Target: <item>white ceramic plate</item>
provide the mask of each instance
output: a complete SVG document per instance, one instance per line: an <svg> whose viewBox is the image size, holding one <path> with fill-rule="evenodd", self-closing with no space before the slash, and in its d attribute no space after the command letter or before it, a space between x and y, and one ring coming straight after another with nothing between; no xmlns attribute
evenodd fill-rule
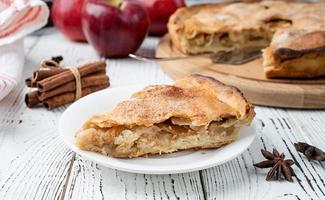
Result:
<svg viewBox="0 0 325 200"><path fill-rule="evenodd" d="M249 147L255 138L255 129L254 122L251 127L246 127L241 130L240 137L238 140L221 148L213 150L187 151L181 151L176 153L160 155L161 156L151 156L147 158L121 159L113 158L96 153L80 150L74 143L74 136L76 132L88 118L95 114L105 113L109 111L120 101L129 98L131 94L143 88L145 86L128 86L130 87L125 87L106 89L87 96L77 101L70 106L66 110L62 115L59 121L59 133L64 141L72 150L86 158L107 167L129 172L149 174L168 174L188 172L203 169L222 164L234 158L239 155Z"/></svg>

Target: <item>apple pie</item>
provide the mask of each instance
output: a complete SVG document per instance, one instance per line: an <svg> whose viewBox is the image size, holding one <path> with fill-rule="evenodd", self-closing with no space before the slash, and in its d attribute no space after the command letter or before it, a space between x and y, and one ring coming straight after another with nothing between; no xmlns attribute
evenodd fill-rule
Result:
<svg viewBox="0 0 325 200"><path fill-rule="evenodd" d="M80 149L97 152L111 157L128 158L143 156L154 154L171 153L179 150L194 149L217 148L234 141L239 135L239 130L242 126L249 125L255 115L253 106L245 99L240 91L232 86L228 86L210 77L199 75L192 75L176 81L174 85L159 85L149 86L136 93L129 99L121 102L109 113L94 116L87 121L75 136L75 143Z"/></svg>
<svg viewBox="0 0 325 200"><path fill-rule="evenodd" d="M168 25L169 34L174 45L181 51L186 54L214 53L221 51L245 50L254 49L263 49L263 63L265 76L269 78L277 78L281 77L294 78L309 78L323 76L325 75L325 2L313 3L305 3L274 1L261 1L263 2L251 3L213 4L198 5L179 9L171 16Z"/></svg>

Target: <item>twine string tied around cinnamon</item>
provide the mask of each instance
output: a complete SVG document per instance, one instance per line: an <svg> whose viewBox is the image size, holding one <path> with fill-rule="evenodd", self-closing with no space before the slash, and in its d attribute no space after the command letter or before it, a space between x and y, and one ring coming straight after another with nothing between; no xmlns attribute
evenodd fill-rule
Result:
<svg viewBox="0 0 325 200"><path fill-rule="evenodd" d="M76 88L75 99L76 100L80 99L82 97L82 93L81 78L80 74L77 68L72 67L68 67L68 68L72 73L75 79L76 84Z"/></svg>

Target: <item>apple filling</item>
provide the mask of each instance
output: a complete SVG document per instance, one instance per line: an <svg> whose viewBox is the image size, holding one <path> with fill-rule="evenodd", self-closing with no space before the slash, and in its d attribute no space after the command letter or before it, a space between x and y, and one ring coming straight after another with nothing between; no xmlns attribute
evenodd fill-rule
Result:
<svg viewBox="0 0 325 200"><path fill-rule="evenodd" d="M284 19L275 16L263 21L260 25L255 28L251 28L238 31L230 31L208 32L201 32L195 31L189 28L184 30L185 34L181 42L183 46L185 46L187 51L191 54L204 53L224 51L232 51L238 49L248 49L257 48L262 49L266 47L270 44L274 34L276 30L288 27L292 25L292 20ZM224 29L227 30L227 28Z"/></svg>
<svg viewBox="0 0 325 200"><path fill-rule="evenodd" d="M142 126L138 126L128 127L120 126L109 128L91 127L93 126L86 127L76 135L76 143L80 149L98 152L105 155L122 158L143 156L153 154L169 153L184 149L203 148L216 148L234 141L239 135L239 127L241 126L241 122L232 117L219 119L221 121L214 121L204 126L194 126L189 122L185 120L177 118L172 118L166 121L148 127Z"/></svg>
<svg viewBox="0 0 325 200"><path fill-rule="evenodd" d="M185 38L186 46L190 46L191 52L189 53L219 52L220 51L231 51L237 49L244 49L255 48L257 47L261 49L269 45L272 37L272 32L265 31L264 28L260 30L248 30L241 32L224 32L212 34L202 33L197 34L194 38Z"/></svg>

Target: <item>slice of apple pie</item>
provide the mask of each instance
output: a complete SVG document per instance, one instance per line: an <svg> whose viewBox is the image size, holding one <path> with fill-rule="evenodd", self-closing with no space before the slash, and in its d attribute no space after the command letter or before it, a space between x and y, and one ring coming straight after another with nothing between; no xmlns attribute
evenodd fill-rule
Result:
<svg viewBox="0 0 325 200"><path fill-rule="evenodd" d="M176 81L174 85L161 85L149 86L138 92L132 95L131 99L120 102L110 113L94 116L85 123L79 132L75 135L75 142L80 149L85 150L98 152L102 154L114 157L127 158L137 157L152 154L170 153L180 150L191 149L218 148L235 140L239 135L239 129L245 125L249 125L255 115L252 105L245 99L240 91L233 87L227 86L212 78L200 75L193 75Z"/></svg>

